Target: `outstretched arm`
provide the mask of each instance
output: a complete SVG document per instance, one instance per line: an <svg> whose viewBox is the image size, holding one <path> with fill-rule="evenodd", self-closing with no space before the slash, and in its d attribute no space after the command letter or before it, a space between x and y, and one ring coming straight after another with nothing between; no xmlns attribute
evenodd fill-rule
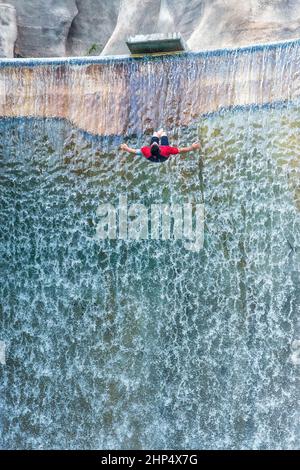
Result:
<svg viewBox="0 0 300 470"><path fill-rule="evenodd" d="M200 144L198 143L193 143L192 145L188 147L180 148L178 149L180 154L187 153L191 151L196 150L200 148Z"/></svg>
<svg viewBox="0 0 300 470"><path fill-rule="evenodd" d="M121 144L120 149L127 152L132 154L136 154L140 153L140 150L138 150L131 148L126 144Z"/></svg>

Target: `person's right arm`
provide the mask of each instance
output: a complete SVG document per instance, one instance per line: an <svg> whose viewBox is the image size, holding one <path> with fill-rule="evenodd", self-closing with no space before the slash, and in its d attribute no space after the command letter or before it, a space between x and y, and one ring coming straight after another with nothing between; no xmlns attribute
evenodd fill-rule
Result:
<svg viewBox="0 0 300 470"><path fill-rule="evenodd" d="M188 153L188 152L199 149L200 148L200 144L198 143L193 143L191 146L187 147L179 148L178 150L180 154Z"/></svg>

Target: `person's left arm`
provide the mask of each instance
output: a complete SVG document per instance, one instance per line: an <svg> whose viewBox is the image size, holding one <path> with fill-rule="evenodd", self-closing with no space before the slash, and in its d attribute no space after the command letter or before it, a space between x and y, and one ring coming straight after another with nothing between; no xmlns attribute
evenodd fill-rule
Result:
<svg viewBox="0 0 300 470"><path fill-rule="evenodd" d="M131 154L140 155L141 153L140 149L135 149L131 148L126 144L121 144L120 149L127 152Z"/></svg>
<svg viewBox="0 0 300 470"><path fill-rule="evenodd" d="M187 153L191 151L196 150L200 148L200 144L198 143L193 143L191 146L178 149L178 153L183 154L183 153Z"/></svg>

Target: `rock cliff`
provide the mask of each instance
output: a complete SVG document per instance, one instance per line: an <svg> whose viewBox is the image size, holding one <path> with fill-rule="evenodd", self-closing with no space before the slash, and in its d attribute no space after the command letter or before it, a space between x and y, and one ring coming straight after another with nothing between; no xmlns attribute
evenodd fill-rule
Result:
<svg viewBox="0 0 300 470"><path fill-rule="evenodd" d="M18 36L15 47L15 52L17 56L26 57L35 57L66 56L66 43L72 21L78 12L75 0L9 0L6 2L16 7L17 15Z"/></svg>
<svg viewBox="0 0 300 470"><path fill-rule="evenodd" d="M11 5L3 4L0 3L0 57L14 57L14 45L17 38L17 25L16 12L15 8Z"/></svg>
<svg viewBox="0 0 300 470"><path fill-rule="evenodd" d="M197 50L239 46L254 43L285 40L300 37L300 0L252 0L244 3L239 0L167 0L10 0L0 1L0 55L10 57L14 54L23 57L37 57L75 55L123 54L128 52L125 42L127 35L156 32L181 32L191 50Z"/></svg>
<svg viewBox="0 0 300 470"><path fill-rule="evenodd" d="M67 44L67 54L72 56L93 55L99 55L108 41L114 29L117 22L118 14L121 0L77 0L76 4L78 12L73 21L69 32Z"/></svg>

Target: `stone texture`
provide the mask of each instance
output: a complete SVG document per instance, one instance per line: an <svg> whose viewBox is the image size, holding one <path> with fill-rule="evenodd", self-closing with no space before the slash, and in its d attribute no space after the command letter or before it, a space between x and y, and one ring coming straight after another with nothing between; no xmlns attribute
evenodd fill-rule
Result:
<svg viewBox="0 0 300 470"><path fill-rule="evenodd" d="M71 56L94 55L99 55L108 41L116 25L121 0L77 0L76 2L78 13L71 26L69 33L67 47L67 53Z"/></svg>
<svg viewBox="0 0 300 470"><path fill-rule="evenodd" d="M15 6L17 11L18 33L18 37L16 45L16 52L18 56L25 57L35 57L66 56L66 44L69 31L72 22L78 11L75 0L8 0L9 3Z"/></svg>
<svg viewBox="0 0 300 470"><path fill-rule="evenodd" d="M206 0L203 1L200 21L189 39L188 44L191 49L207 49L229 47L234 47L254 43L270 42L295 38L300 36L300 0L253 0L249 2L243 2L232 0L226 2L222 0Z"/></svg>
<svg viewBox="0 0 300 470"><path fill-rule="evenodd" d="M5 57L9 58L14 57L14 48L15 42L17 38L17 27L16 12L15 8L11 5L3 4L0 3L0 57Z"/></svg>
<svg viewBox="0 0 300 470"><path fill-rule="evenodd" d="M105 47L102 53L103 55L112 54L128 54L128 49L125 42L126 38L137 34L150 34L159 32L157 26L161 5L161 0L123 0L121 3L117 23L111 37Z"/></svg>
<svg viewBox="0 0 300 470"><path fill-rule="evenodd" d="M300 0L253 0L246 2L237 0L69 0L0 0L2 10L7 12L8 8L3 7L3 3L15 6L17 12L18 38L16 44L16 54L25 57L32 57L98 54L128 54L128 49L125 42L128 36L143 34L180 32L191 50L209 49L240 46L248 44L283 40L300 37ZM2 13L2 21L6 22L1 28L1 55L11 55L14 39L14 22L13 18L7 22Z"/></svg>
<svg viewBox="0 0 300 470"><path fill-rule="evenodd" d="M253 43L257 43L290 39L300 36L300 0L252 0L248 2L242 2L238 0L191 0L187 2L183 0L148 0L139 1L134 0L124 0L120 12L116 27L108 43L104 49L102 54L110 54L125 53L124 43L128 35L161 32L180 31L191 50L211 49L215 48L232 47Z"/></svg>
<svg viewBox="0 0 300 470"><path fill-rule="evenodd" d="M203 11L203 0L191 0L187 1L179 0L162 0L160 15L158 23L158 30L167 30L168 32L177 31L181 33L185 40L188 40L198 25Z"/></svg>

